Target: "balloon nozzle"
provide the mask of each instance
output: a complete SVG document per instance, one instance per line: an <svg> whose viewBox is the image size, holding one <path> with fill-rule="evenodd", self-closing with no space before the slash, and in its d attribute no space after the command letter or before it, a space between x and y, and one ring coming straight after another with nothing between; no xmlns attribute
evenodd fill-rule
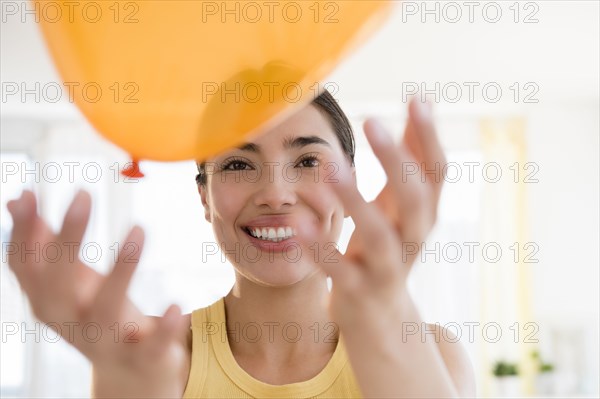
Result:
<svg viewBox="0 0 600 399"><path fill-rule="evenodd" d="M133 160L122 170L121 174L126 177L133 178L140 178L144 177L144 175L141 171L139 167L139 161L137 160Z"/></svg>

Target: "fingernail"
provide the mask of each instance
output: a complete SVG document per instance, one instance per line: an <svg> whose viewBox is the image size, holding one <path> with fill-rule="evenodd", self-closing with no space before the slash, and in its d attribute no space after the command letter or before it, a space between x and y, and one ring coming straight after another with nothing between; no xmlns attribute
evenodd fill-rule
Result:
<svg viewBox="0 0 600 399"><path fill-rule="evenodd" d="M175 305L171 305L167 310L164 315L165 322L169 325L176 322L178 318L180 315L180 309Z"/></svg>
<svg viewBox="0 0 600 399"><path fill-rule="evenodd" d="M431 119L432 109L432 104L427 101L424 102L416 100L416 109L417 117L418 117L420 121L425 122L429 121Z"/></svg>
<svg viewBox="0 0 600 399"><path fill-rule="evenodd" d="M10 200L12 201L8 201L6 206L7 206L8 211L12 214L14 214L14 205L16 201L14 200Z"/></svg>
<svg viewBox="0 0 600 399"><path fill-rule="evenodd" d="M79 190L76 194L73 200L71 211L76 214L79 214L83 212L84 208L84 200L85 194L83 190Z"/></svg>
<svg viewBox="0 0 600 399"><path fill-rule="evenodd" d="M19 199L15 200L12 200L7 203L7 207L9 211L13 217L18 216L21 214L23 206L22 205L22 201Z"/></svg>
<svg viewBox="0 0 600 399"><path fill-rule="evenodd" d="M391 141L391 137L388 133L383 125L379 120L375 119L369 119L368 124L369 122L370 128L371 136L376 140L378 144L385 145L389 144Z"/></svg>
<svg viewBox="0 0 600 399"><path fill-rule="evenodd" d="M131 229L129 236L129 240L127 241L134 242L141 241L144 237L144 232L142 228L138 225L134 225Z"/></svg>

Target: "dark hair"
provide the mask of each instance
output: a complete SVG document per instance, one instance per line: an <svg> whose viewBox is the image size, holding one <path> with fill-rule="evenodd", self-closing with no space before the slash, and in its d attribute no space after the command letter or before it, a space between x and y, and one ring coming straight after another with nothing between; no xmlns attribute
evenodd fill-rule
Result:
<svg viewBox="0 0 600 399"><path fill-rule="evenodd" d="M329 121L341 145L342 149L353 166L354 166L355 146L354 134L351 126L345 114L333 96L325 89L322 93L311 102ZM205 166L205 162L197 162L198 174L196 177L196 183L204 186L207 180Z"/></svg>

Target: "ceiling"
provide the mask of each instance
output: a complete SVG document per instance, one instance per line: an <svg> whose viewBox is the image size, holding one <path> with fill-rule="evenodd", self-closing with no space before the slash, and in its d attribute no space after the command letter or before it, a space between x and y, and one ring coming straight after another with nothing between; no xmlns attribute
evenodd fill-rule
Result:
<svg viewBox="0 0 600 399"><path fill-rule="evenodd" d="M494 81L509 93L511 84L534 82L539 90L537 97L547 101L563 100L574 101L599 101L599 6L597 1L539 1L520 3L519 23L514 22L514 10L510 9L512 2L499 2L502 16L496 24L486 21L494 18L494 10L482 11L487 2L475 2L481 5L471 10L473 22L469 22L469 11L464 2L455 2L450 6L444 2L429 2L427 6L430 11L439 6L439 22L435 22L436 15L423 13L422 2L407 2L396 4L393 14L382 28L344 62L327 81L332 82L338 90L336 97L345 103L352 112L388 112L390 105L403 100L408 82L433 88L438 81L441 87L450 83L464 88L460 103L452 109L472 109L474 104L467 101L468 89L464 82L477 82L478 87L474 94L481 96L480 87ZM36 25L31 17L24 24L20 18L3 15L1 30L1 77L3 82L25 82L28 86L38 82L56 82L58 79ZM24 103L12 97L2 101L2 119L27 117L33 119L78 118L78 114L73 105L64 100L54 104L28 101ZM522 22L527 15L539 21L535 23ZM453 23L457 9L462 13L458 22Z"/></svg>

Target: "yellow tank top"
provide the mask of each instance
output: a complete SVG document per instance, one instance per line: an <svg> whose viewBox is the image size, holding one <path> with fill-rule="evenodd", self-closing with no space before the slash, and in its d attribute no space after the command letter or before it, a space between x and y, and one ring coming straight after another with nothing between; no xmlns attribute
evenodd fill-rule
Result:
<svg viewBox="0 0 600 399"><path fill-rule="evenodd" d="M190 374L183 398L363 398L349 362L341 334L333 355L329 362L319 374L306 381L281 385L272 385L255 379L238 365L231 351L226 333L214 333L214 329L209 332L208 327L225 326L225 316L224 297L211 305L194 311L191 318L192 340L192 350Z"/></svg>

